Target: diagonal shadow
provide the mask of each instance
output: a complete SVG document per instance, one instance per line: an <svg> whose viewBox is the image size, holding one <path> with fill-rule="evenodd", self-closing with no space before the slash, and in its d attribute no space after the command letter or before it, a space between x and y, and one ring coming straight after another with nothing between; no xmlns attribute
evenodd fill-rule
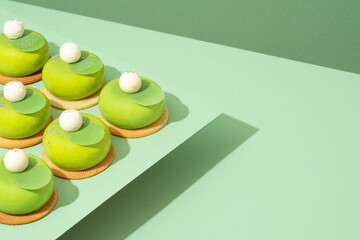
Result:
<svg viewBox="0 0 360 240"><path fill-rule="evenodd" d="M145 223L175 199L229 154L237 148L259 130L226 114L222 114L170 153L103 204L88 216L61 236L59 240L74 239L102 239L104 232L113 232L111 239L124 239ZM107 237L111 237L108 233Z"/></svg>
<svg viewBox="0 0 360 240"><path fill-rule="evenodd" d="M55 182L55 187L58 193L58 201L53 211L54 211L60 208L68 205L75 201L79 195L79 189L72 182L72 180L63 179L61 178L56 177L54 178Z"/></svg>
<svg viewBox="0 0 360 240"><path fill-rule="evenodd" d="M115 79L120 77L121 76L121 72L116 68L108 65L105 65L106 78L109 82Z"/></svg>
<svg viewBox="0 0 360 240"><path fill-rule="evenodd" d="M52 42L49 42L50 56L53 56L59 54L60 46L59 46L56 44Z"/></svg>

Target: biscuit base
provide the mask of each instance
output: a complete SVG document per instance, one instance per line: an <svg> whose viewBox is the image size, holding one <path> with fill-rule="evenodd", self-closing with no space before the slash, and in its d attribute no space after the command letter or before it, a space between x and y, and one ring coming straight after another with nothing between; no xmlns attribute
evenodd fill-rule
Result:
<svg viewBox="0 0 360 240"><path fill-rule="evenodd" d="M118 127L112 124L105 119L101 114L100 112L99 117L107 126L108 126L111 133L111 134L125 138L138 138L147 136L159 131L160 130L165 127L169 119L169 113L167 108L166 105L163 113L161 117L155 122L148 126L142 128L136 129L126 129Z"/></svg>
<svg viewBox="0 0 360 240"><path fill-rule="evenodd" d="M34 212L28 214L20 215L14 215L1 212L0 213L0 223L4 224L13 225L18 225L30 223L38 220L44 217L52 211L56 204L58 199L58 197L56 189L54 188L52 195L46 204L38 210Z"/></svg>
<svg viewBox="0 0 360 240"><path fill-rule="evenodd" d="M115 150L113 145L111 145L109 152L103 161L101 162L97 165L91 168L85 170L77 171L70 171L64 170L59 167L52 162L46 155L44 151L42 153L42 158L47 164L51 169L54 175L61 178L65 179L76 180L88 178L96 175L100 173L106 169L112 162L114 158L115 154Z"/></svg>
<svg viewBox="0 0 360 240"><path fill-rule="evenodd" d="M106 79L102 87L99 91L88 97L82 99L76 100L65 100L58 97L52 94L44 87L42 88L42 92L47 96L49 100L51 105L56 108L61 110L72 109L79 110L88 108L93 106L97 104L98 102L100 93L102 89L108 82Z"/></svg>
<svg viewBox="0 0 360 240"><path fill-rule="evenodd" d="M43 134L47 126L53 121L53 117L51 116L50 120L46 126L38 133L32 136L26 138L18 139L11 139L3 137L0 137L0 147L9 149L20 148L25 148L33 146L41 142L42 142Z"/></svg>
<svg viewBox="0 0 360 240"><path fill-rule="evenodd" d="M15 81L19 81L23 83L25 85L29 84L34 83L42 79L42 69L38 71L37 72L27 76L21 77L10 77L2 75L0 75L0 83L3 84L7 84L8 82Z"/></svg>

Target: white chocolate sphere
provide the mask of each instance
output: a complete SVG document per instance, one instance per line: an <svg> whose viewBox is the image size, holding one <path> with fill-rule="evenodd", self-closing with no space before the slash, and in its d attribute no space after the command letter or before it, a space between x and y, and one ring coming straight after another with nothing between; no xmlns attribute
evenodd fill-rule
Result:
<svg viewBox="0 0 360 240"><path fill-rule="evenodd" d="M15 19L16 20L8 20L4 25L4 34L10 39L16 39L22 37L24 32L24 27L23 23L19 20Z"/></svg>
<svg viewBox="0 0 360 240"><path fill-rule="evenodd" d="M83 121L83 119L81 115L77 110L69 109L70 110L65 110L65 111L61 113L59 120L60 127L64 130L70 132L76 131L81 128Z"/></svg>
<svg viewBox="0 0 360 240"><path fill-rule="evenodd" d="M21 172L25 170L28 166L29 161L28 158L27 154L22 150L20 149L11 149L13 150L9 150L5 155L4 160L4 164L7 169L8 170L12 172Z"/></svg>
<svg viewBox="0 0 360 240"><path fill-rule="evenodd" d="M60 51L59 50L60 57L64 62L71 63L77 62L80 59L81 55L81 51L80 47L76 44L72 42L67 42L61 46Z"/></svg>
<svg viewBox="0 0 360 240"><path fill-rule="evenodd" d="M11 81L5 85L3 91L4 91L4 95L7 100L11 102L16 102L20 101L24 99L26 95L26 89L24 85L19 81Z"/></svg>
<svg viewBox="0 0 360 240"><path fill-rule="evenodd" d="M129 93L134 93L138 91L141 87L141 83L142 83L140 76L137 73L128 71L130 72L124 72L121 76L119 80L119 83L120 87L124 92Z"/></svg>

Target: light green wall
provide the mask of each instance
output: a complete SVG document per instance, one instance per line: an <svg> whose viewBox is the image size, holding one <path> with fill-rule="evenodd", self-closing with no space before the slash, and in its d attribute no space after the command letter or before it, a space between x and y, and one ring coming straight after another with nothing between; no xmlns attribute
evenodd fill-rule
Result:
<svg viewBox="0 0 360 240"><path fill-rule="evenodd" d="M179 1L173 0L123 0L119 1L109 0L60 0L17 0L17 1L60 10L140 27L220 44L319 65L351 72L360 73L360 1L356 0L220 0L183 0Z"/></svg>

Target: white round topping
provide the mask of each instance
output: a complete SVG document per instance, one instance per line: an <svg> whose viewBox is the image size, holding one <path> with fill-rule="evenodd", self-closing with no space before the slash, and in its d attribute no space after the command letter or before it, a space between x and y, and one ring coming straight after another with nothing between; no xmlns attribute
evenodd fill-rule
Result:
<svg viewBox="0 0 360 240"><path fill-rule="evenodd" d="M61 46L59 54L60 54L60 57L64 62L71 63L77 62L80 59L81 55L81 51L80 47L76 44L72 42L67 42Z"/></svg>
<svg viewBox="0 0 360 240"><path fill-rule="evenodd" d="M5 85L3 90L4 92L4 96L8 101L12 102L16 102L20 101L24 99L26 95L26 89L24 85L19 81L11 81Z"/></svg>
<svg viewBox="0 0 360 240"><path fill-rule="evenodd" d="M120 87L124 92L129 93L134 93L138 91L141 87L141 79L139 75L137 73L129 71L130 72L124 72L121 76L119 80L119 83Z"/></svg>
<svg viewBox="0 0 360 240"><path fill-rule="evenodd" d="M27 155L23 150L19 149L11 149L13 150L9 150L5 155L4 160L4 164L7 169L8 170L12 172L21 172L25 170L27 168L29 160Z"/></svg>
<svg viewBox="0 0 360 240"><path fill-rule="evenodd" d="M24 32L24 27L23 23L19 20L15 19L16 20L8 20L4 25L4 34L10 39L16 39L22 37Z"/></svg>
<svg viewBox="0 0 360 240"><path fill-rule="evenodd" d="M81 128L83 121L81 114L76 110L70 109L63 112L62 112L60 116L59 121L60 126L63 130L71 132L76 131Z"/></svg>

